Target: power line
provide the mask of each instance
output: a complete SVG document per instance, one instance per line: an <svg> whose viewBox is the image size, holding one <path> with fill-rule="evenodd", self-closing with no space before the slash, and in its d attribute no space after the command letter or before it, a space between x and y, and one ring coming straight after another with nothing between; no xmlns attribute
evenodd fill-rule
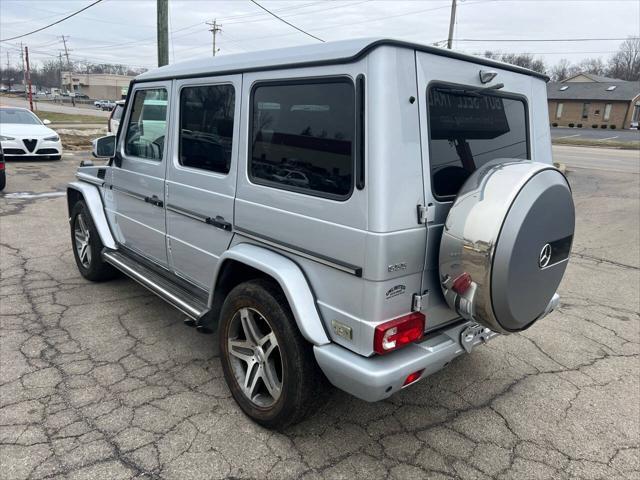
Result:
<svg viewBox="0 0 640 480"><path fill-rule="evenodd" d="M457 42L572 42L595 41L622 41L626 40L630 38L638 38L636 37L626 37L622 38L587 38L565 39L456 39Z"/></svg>
<svg viewBox="0 0 640 480"><path fill-rule="evenodd" d="M2 42L13 40L27 36L41 31L51 27L64 21L78 14L99 3L104 0L97 0L92 3L77 11L65 17L50 24L40 28L24 34L5 39L0 40Z"/></svg>
<svg viewBox="0 0 640 480"><path fill-rule="evenodd" d="M249 0L254 4L274 17L302 33L319 41L324 43L326 41L322 39L307 32L285 20L274 13L270 11L261 5L255 0Z"/></svg>

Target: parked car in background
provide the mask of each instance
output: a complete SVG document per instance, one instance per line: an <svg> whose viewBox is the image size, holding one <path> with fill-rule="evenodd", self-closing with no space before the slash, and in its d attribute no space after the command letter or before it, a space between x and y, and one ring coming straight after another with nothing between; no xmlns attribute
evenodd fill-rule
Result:
<svg viewBox="0 0 640 480"><path fill-rule="evenodd" d="M110 100L104 100L101 105L101 109L104 111L109 111L115 108L115 102Z"/></svg>
<svg viewBox="0 0 640 480"><path fill-rule="evenodd" d="M119 124L124 110L125 100L119 100L115 102L115 108L112 109L111 114L108 121L108 131L115 134L118 130Z"/></svg>
<svg viewBox="0 0 640 480"><path fill-rule="evenodd" d="M4 157L3 151L1 145L0 148L0 191L1 191L5 188L6 184L6 173Z"/></svg>
<svg viewBox="0 0 640 480"><path fill-rule="evenodd" d="M28 109L16 107L0 107L0 145L6 157L17 156L25 156L42 157L54 160L60 160L62 153L62 146L60 138L56 132L45 125L52 123L48 120L42 121Z"/></svg>
<svg viewBox="0 0 640 480"><path fill-rule="evenodd" d="M81 93L76 93L76 98L81 99L88 99L90 98L87 94Z"/></svg>
<svg viewBox="0 0 640 480"><path fill-rule="evenodd" d="M101 108L102 104L105 101L100 99L99 100L95 100L93 103L96 108Z"/></svg>
<svg viewBox="0 0 640 480"><path fill-rule="evenodd" d="M247 415L262 425L276 429L303 419L323 398L328 382L365 401L380 401L449 365L451 361L499 335L524 331L539 321L552 332L556 322L541 320L560 304L557 290L568 264L575 226L575 211L568 180L552 163L545 76L524 68L430 46L385 39L359 39L191 61L146 72L133 80L119 133L94 140L94 156L108 160L107 164L81 166L67 191L71 243L79 274L92 281L110 280L120 270L180 310L201 331L216 331L221 367L233 398ZM472 360L457 365L482 382ZM518 349L518 337L503 340L501 349ZM433 388L448 384L440 377Z"/></svg>

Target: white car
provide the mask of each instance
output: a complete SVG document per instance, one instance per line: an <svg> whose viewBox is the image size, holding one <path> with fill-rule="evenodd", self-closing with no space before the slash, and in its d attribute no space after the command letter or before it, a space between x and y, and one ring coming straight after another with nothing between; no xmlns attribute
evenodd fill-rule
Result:
<svg viewBox="0 0 640 480"><path fill-rule="evenodd" d="M13 107L1 107L0 112L0 145L6 157L23 156L43 157L53 160L60 160L62 153L62 146L60 138L56 132L46 126L51 123L47 120L42 121L28 109Z"/></svg>

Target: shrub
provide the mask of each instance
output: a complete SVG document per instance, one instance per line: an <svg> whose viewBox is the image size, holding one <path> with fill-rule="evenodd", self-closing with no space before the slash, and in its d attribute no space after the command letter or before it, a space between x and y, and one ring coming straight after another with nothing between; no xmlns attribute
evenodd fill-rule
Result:
<svg viewBox="0 0 640 480"><path fill-rule="evenodd" d="M594 124L593 123L592 128L598 128L598 125Z"/></svg>
<svg viewBox="0 0 640 480"><path fill-rule="evenodd" d="M616 125L610 125L609 128L612 129L616 129Z"/></svg>
<svg viewBox="0 0 640 480"><path fill-rule="evenodd" d="M574 127L574 123L570 123L567 125L571 128L573 128Z"/></svg>
<svg viewBox="0 0 640 480"><path fill-rule="evenodd" d="M583 126L583 124L579 123L577 125L578 128L582 128Z"/></svg>
<svg viewBox="0 0 640 480"><path fill-rule="evenodd" d="M606 129L607 127L607 125L601 125L600 129L601 128L602 129Z"/></svg>
<svg viewBox="0 0 640 480"><path fill-rule="evenodd" d="M558 127L558 123L554 123L556 122L552 123L553 128L554 127Z"/></svg>

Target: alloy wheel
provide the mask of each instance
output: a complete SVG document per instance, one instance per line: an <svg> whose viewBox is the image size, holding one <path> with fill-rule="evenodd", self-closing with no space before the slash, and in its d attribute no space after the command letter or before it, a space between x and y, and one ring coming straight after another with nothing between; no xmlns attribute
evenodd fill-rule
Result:
<svg viewBox="0 0 640 480"><path fill-rule="evenodd" d="M271 407L279 398L282 392L283 376L283 368L280 348L275 334L267 319L255 309L249 308L241 308L235 314L230 323L227 344L230 363L236 380L243 394L258 407L265 408Z"/></svg>
<svg viewBox="0 0 640 480"><path fill-rule="evenodd" d="M92 255L90 245L90 233L86 222L82 213L79 213L76 218L74 229L75 248L79 259L83 267L88 268L90 267Z"/></svg>

